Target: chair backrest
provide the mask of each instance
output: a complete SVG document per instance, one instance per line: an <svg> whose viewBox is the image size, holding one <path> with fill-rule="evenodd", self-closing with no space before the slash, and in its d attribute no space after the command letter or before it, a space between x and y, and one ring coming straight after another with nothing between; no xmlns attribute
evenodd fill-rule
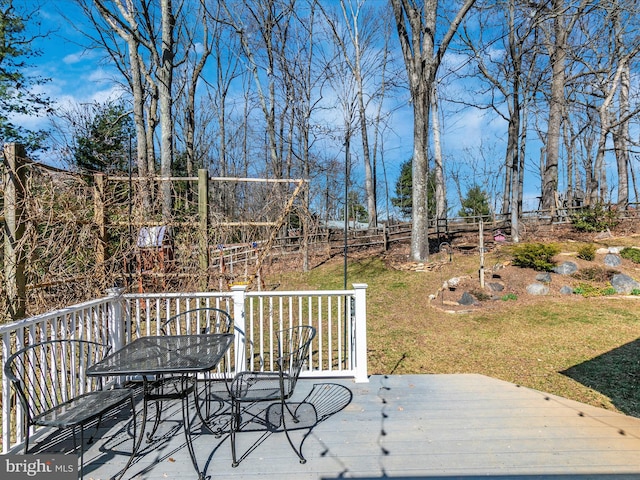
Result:
<svg viewBox="0 0 640 480"><path fill-rule="evenodd" d="M161 327L161 331L163 335L185 335L209 333L231 333L233 326L233 321L231 315L226 311L221 309L210 307L202 307L181 312L171 317L164 322Z"/></svg>
<svg viewBox="0 0 640 480"><path fill-rule="evenodd" d="M102 379L98 377L86 377L87 368L105 357L111 349L109 345L91 341L68 339L63 340L50 340L28 346L12 354L4 364L4 374L12 383L21 402L29 423L44 413L82 394L102 388Z"/></svg>
<svg viewBox="0 0 640 480"><path fill-rule="evenodd" d="M308 357L308 352L312 341L316 334L316 329L311 326L299 326L279 331L278 336L278 357L276 360L276 368L283 374L287 376L287 381L285 386L288 391L284 392L286 396L290 396L293 392L298 378L303 367Z"/></svg>

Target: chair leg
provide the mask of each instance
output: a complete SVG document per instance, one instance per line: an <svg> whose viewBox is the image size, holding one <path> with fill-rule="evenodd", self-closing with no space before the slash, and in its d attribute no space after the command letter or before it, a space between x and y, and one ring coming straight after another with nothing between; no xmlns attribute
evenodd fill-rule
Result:
<svg viewBox="0 0 640 480"><path fill-rule="evenodd" d="M232 402L230 432L232 453L232 467L237 467L239 463L237 460L236 451L236 445L235 441L236 433L239 429L240 421L240 402L232 400Z"/></svg>
<svg viewBox="0 0 640 480"><path fill-rule="evenodd" d="M298 422L297 416L293 414L284 400L281 401L282 422L285 433L288 441L291 447L299 458L300 464L305 464L306 460L302 454L301 448L299 449L295 446L287 428L286 424L286 420L285 409L293 416L294 422Z"/></svg>
<svg viewBox="0 0 640 480"><path fill-rule="evenodd" d="M156 412L154 422L151 431L147 433L147 442L149 443L153 441L153 436L154 436L159 425L161 420L162 401L156 399L155 404L156 408ZM146 398L144 401L147 402Z"/></svg>
<svg viewBox="0 0 640 480"><path fill-rule="evenodd" d="M30 436L30 432L31 426L27 422L27 426L25 436L25 448L24 453L26 454L28 453Z"/></svg>

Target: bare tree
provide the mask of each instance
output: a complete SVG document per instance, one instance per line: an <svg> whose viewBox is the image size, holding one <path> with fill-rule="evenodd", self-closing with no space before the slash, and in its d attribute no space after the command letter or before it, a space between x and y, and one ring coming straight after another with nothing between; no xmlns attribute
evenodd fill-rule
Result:
<svg viewBox="0 0 640 480"><path fill-rule="evenodd" d="M437 88L434 82L433 89L433 93L431 99L432 126L433 140L433 147L435 183L435 207L436 222L447 218L447 205L446 184L444 170L444 164L441 141Z"/></svg>
<svg viewBox="0 0 640 480"><path fill-rule="evenodd" d="M472 99L470 104L465 101L465 106L491 110L498 116L503 118L507 125L507 136L504 166L504 179L501 210L503 214L510 214L511 222L512 240L518 241L518 224L522 210L525 157L526 153L527 118L528 106L533 100L539 88L541 73L538 63L538 48L535 12L529 5L523 5L516 0L507 0L478 10L477 21L488 28L478 33L474 27L464 29L461 36L469 53L469 59L478 69L480 76L473 72L472 76L481 82L473 98L481 98L489 91L490 102L486 105L482 105ZM503 43L503 48L497 50L501 55L496 52L495 45ZM501 9L504 15L496 15L496 11Z"/></svg>
<svg viewBox="0 0 640 480"><path fill-rule="evenodd" d="M429 114L433 86L439 66L446 51L464 17L474 4L476 0L465 0L451 22L447 31L441 40L439 46L436 45L437 13L439 2L435 0L425 0L421 2L413 0L390 0L393 10L408 77L411 97L413 105L414 131L413 139L414 143L412 170L413 193L412 206L413 224L411 244L411 258L416 261L426 261L429 256L427 194L428 158L427 153Z"/></svg>
<svg viewBox="0 0 640 480"><path fill-rule="evenodd" d="M381 107L386 86L384 73L388 66L388 42L381 45L376 43L381 33L387 31L387 25L378 9L366 8L364 0L340 0L340 6L342 21L323 8L323 12L338 47L339 53L349 71L354 76L355 95L357 107L365 177L365 191L369 216L369 224L373 226L377 225L377 213L375 180L375 165L374 150L376 145L371 142L370 125L380 121L379 108L377 118L370 120L368 110L371 101L376 97Z"/></svg>
<svg viewBox="0 0 640 480"><path fill-rule="evenodd" d="M137 17L137 11L133 3L124 3L120 0L113 0L111 5L102 0L77 0L90 24L94 27L95 32L84 32L93 42L103 48L126 80L132 94L133 113L136 135L136 163L141 185L141 193L143 208L148 211L151 209L151 190L148 178L154 171L153 164L153 147L149 145L149 139L153 137L153 128L147 128L145 108L145 100L146 90L145 86L144 63L140 54L141 44L141 37ZM127 52L122 51L117 40L118 36L126 42ZM95 15L90 4L94 4L100 16ZM151 136L147 135L151 129Z"/></svg>
<svg viewBox="0 0 640 480"><path fill-rule="evenodd" d="M576 23L581 17L591 0L581 0L577 7L571 8L569 0L551 0L550 10L546 11L546 6L542 6L544 13L552 24L547 41L551 71L551 79L547 128L547 137L543 169L542 188L542 208L547 209L554 209L556 205L556 198L558 186L558 170L561 127L565 110L565 95L567 52L570 48L569 37Z"/></svg>
<svg viewBox="0 0 640 480"><path fill-rule="evenodd" d="M197 151L195 143L196 133L196 95L203 71L212 52L215 39L210 33L208 20L205 14L204 5L200 4L198 10L193 12L192 17L194 26L185 30L185 35L183 39L181 48L186 52L184 63L180 66L181 86L180 90L184 99L183 108L179 110L184 120L182 125L186 162L186 171L188 176L193 176L195 168L202 166L202 161L197 156Z"/></svg>
<svg viewBox="0 0 640 480"><path fill-rule="evenodd" d="M289 22L295 5L295 0L285 3L278 0L269 0L265 2L253 2L249 0L245 0L242 5L232 5L228 2L220 2L226 15L216 19L231 26L239 37L242 53L248 64L248 68L253 77L260 106L262 110L266 124L267 146L272 169L276 172L276 177L281 176L281 164L278 152L278 139L276 129L276 40L274 36L277 29L287 31L279 22ZM259 62L257 57L258 51L264 52L265 58L264 62ZM266 90L264 85L266 75Z"/></svg>

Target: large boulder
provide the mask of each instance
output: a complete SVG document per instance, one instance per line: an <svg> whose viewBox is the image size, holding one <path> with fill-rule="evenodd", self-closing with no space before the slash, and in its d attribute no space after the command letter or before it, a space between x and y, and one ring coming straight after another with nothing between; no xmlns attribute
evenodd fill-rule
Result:
<svg viewBox="0 0 640 480"><path fill-rule="evenodd" d="M628 276L624 274L614 274L612 278L611 283L613 287L617 293L622 294L628 295L634 290L640 289L640 283Z"/></svg>
<svg viewBox="0 0 640 480"><path fill-rule="evenodd" d="M543 284L539 283L535 283L527 286L526 291L531 295L547 295L549 292L549 287Z"/></svg>
<svg viewBox="0 0 640 480"><path fill-rule="evenodd" d="M567 261L553 268L553 271L558 274L565 275L569 275L576 272L578 269L578 267L576 263L569 261Z"/></svg>
<svg viewBox="0 0 640 480"><path fill-rule="evenodd" d="M615 267L619 266L622 262L622 261L619 255L611 253L610 253L605 256L604 260L604 264L609 267Z"/></svg>
<svg viewBox="0 0 640 480"><path fill-rule="evenodd" d="M547 284L551 283L551 276L549 272L544 272L536 275L536 280L537 282L541 282L545 284Z"/></svg>
<svg viewBox="0 0 640 480"><path fill-rule="evenodd" d="M465 305L469 306L470 305L474 305L478 304L478 302L470 293L466 292L464 292L458 302L461 305Z"/></svg>

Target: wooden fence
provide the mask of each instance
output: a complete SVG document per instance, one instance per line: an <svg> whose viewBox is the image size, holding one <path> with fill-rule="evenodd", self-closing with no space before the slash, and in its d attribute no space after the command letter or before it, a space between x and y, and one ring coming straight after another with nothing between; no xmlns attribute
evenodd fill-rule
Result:
<svg viewBox="0 0 640 480"><path fill-rule="evenodd" d="M274 259L288 262L287 268L301 270L337 255L368 248L388 249L393 243L409 243L412 224L399 222L366 229L347 228L346 240L344 228L324 226L322 222L305 214L306 208L298 200L307 183L293 179L273 180L211 177L202 169L196 177L175 177L170 179L174 194L175 212L171 219L163 219L140 206L141 181L136 178L101 175L85 176L58 171L35 174L40 167L24 158L24 151L15 145L6 145L4 152L3 195L0 199L5 248L0 251L0 282L4 291L0 298L0 320L21 318L93 298L116 284L127 286L129 292L228 290L231 285L255 282L256 289L269 288L264 266ZM461 236L478 232L477 220L472 218L451 218L430 222L429 233L435 246ZM552 211L525 212L521 221L526 226L570 221L573 209L559 208ZM502 228L508 235L510 227L508 217L497 215L484 222L485 233ZM255 199L244 211L238 211L237 202L250 197ZM635 215L637 209L631 208L618 215ZM163 179L155 177L145 181L158 185ZM253 190L240 190L240 184L255 186ZM289 216L297 221L290 224Z"/></svg>

